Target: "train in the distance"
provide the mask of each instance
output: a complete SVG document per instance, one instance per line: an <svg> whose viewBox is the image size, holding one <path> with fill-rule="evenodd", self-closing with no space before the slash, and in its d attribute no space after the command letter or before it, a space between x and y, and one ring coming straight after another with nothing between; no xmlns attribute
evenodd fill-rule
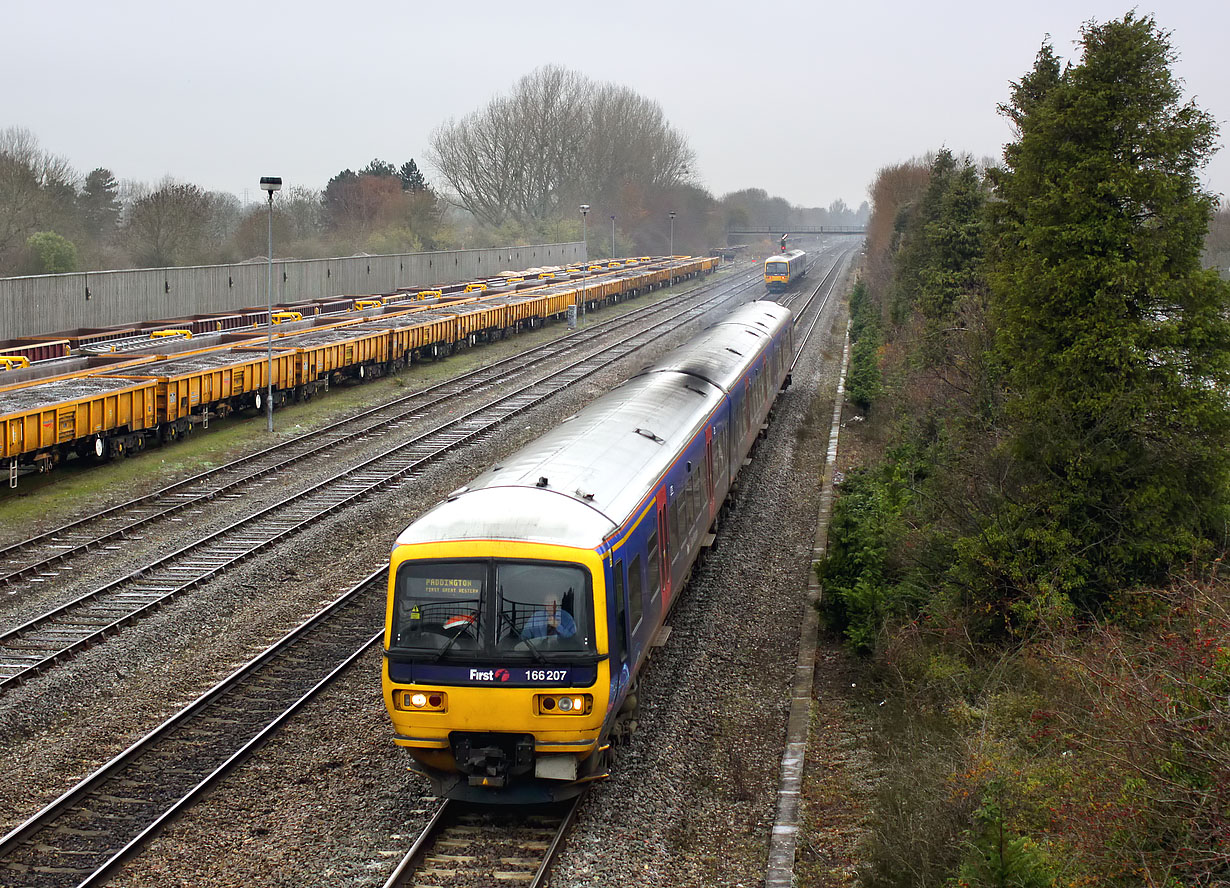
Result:
<svg viewBox="0 0 1230 888"><path fill-rule="evenodd" d="M405 747L442 797L493 803L526 803L566 799L606 773L609 744L630 732L637 714L637 674L702 551L745 459L761 432L778 392L788 383L793 346L792 314L778 303L760 301L744 305L689 344L641 372L455 492L402 531L392 550L388 588L382 690L399 745Z"/></svg>
<svg viewBox="0 0 1230 888"><path fill-rule="evenodd" d="M806 252L802 250L792 250L768 258L765 262L764 275L765 283L769 292L780 292L791 288L806 274L808 267L808 257Z"/></svg>

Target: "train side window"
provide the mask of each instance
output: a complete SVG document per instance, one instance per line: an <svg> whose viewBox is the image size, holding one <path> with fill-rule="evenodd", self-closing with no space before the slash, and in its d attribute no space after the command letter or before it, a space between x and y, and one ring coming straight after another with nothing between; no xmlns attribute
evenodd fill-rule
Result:
<svg viewBox="0 0 1230 888"><path fill-rule="evenodd" d="M622 560L618 560L614 563L613 570L614 593L616 613L617 635L621 656L626 657L628 649L628 631L626 621L626 599L624 593L624 566Z"/></svg>
<svg viewBox="0 0 1230 888"><path fill-rule="evenodd" d="M648 548L647 556L648 578L648 583L651 601L656 599L661 589L661 576L658 533L656 529L650 536L647 544Z"/></svg>
<svg viewBox="0 0 1230 888"><path fill-rule="evenodd" d="M640 553L632 559L629 566L628 585L629 594L630 622L634 629L640 624L643 612L643 566Z"/></svg>

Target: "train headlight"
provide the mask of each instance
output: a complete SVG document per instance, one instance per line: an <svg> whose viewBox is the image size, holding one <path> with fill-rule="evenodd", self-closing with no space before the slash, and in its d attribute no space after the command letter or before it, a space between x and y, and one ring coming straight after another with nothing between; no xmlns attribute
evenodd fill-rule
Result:
<svg viewBox="0 0 1230 888"><path fill-rule="evenodd" d="M447 695L441 692L433 691L395 691L393 694L394 708L405 711L443 712L447 710Z"/></svg>
<svg viewBox="0 0 1230 888"><path fill-rule="evenodd" d="M543 715L585 715L592 711L592 695L588 694L575 695L553 694L536 694L537 713Z"/></svg>

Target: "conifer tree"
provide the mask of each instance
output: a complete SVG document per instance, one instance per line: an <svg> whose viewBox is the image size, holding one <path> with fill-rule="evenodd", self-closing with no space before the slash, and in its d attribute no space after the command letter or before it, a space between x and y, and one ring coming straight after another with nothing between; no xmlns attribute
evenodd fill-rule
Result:
<svg viewBox="0 0 1230 888"><path fill-rule="evenodd" d="M1225 528L1230 340L1228 285L1200 267L1200 251L1215 197L1203 189L1197 175L1213 151L1217 130L1211 116L1182 98L1169 37L1151 18L1128 13L1123 19L1082 28L1082 59L1062 70L1049 44L1042 47L1033 70L1014 86L1011 104L1000 109L1016 127L1017 137L1005 150L1003 169L992 171L998 199L992 207L995 257L991 283L999 353L1008 378L1013 454L1021 472L1008 496L1011 504L984 536L977 560L1015 588L1093 606L1112 588L1159 580L1167 570L1203 551Z"/></svg>

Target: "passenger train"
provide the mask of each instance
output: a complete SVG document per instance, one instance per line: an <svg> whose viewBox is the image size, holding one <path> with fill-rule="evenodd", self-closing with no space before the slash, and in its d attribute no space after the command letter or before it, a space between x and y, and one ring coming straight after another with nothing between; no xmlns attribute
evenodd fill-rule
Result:
<svg viewBox="0 0 1230 888"><path fill-rule="evenodd" d="M808 258L806 252L802 250L793 250L782 254L769 257L766 261L764 274L766 286L769 292L780 292L788 289L806 274L808 266Z"/></svg>
<svg viewBox="0 0 1230 888"><path fill-rule="evenodd" d="M779 390L788 384L793 341L792 313L774 302L760 301L743 306L691 343L627 381L454 493L401 532L392 550L387 598L382 691L399 746L405 747L442 797L493 803L529 803L569 798L606 772L609 744L630 732L637 712L637 679L648 652L705 546L745 458L760 434Z"/></svg>

